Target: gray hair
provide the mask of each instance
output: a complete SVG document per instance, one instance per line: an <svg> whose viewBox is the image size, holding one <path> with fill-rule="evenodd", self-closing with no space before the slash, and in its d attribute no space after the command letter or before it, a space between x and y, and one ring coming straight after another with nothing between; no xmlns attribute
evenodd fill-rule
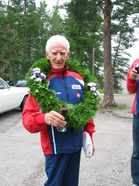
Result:
<svg viewBox="0 0 139 186"><path fill-rule="evenodd" d="M70 47L69 41L63 36L59 35L55 35L51 37L50 37L46 43L46 52L49 54L51 50L51 46L52 44L56 44L56 43L65 45L66 49L66 51L68 54Z"/></svg>

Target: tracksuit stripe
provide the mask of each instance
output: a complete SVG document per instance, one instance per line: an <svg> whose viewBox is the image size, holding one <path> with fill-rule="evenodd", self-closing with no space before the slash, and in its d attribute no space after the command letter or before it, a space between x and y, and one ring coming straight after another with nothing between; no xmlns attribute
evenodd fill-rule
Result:
<svg viewBox="0 0 139 186"><path fill-rule="evenodd" d="M51 126L52 136L54 148L54 154L57 154L56 146L55 139L54 130L53 126Z"/></svg>

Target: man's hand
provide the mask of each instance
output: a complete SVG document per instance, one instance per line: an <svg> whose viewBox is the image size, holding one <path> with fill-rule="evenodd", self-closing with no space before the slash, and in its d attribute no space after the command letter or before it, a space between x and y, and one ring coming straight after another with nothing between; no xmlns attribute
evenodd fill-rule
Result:
<svg viewBox="0 0 139 186"><path fill-rule="evenodd" d="M130 72L129 75L131 79L132 80L136 80L138 76L137 71L134 67Z"/></svg>
<svg viewBox="0 0 139 186"><path fill-rule="evenodd" d="M65 118L60 114L55 111L50 111L50 112L45 114L45 121L47 125L49 125L57 127L64 127L66 124Z"/></svg>

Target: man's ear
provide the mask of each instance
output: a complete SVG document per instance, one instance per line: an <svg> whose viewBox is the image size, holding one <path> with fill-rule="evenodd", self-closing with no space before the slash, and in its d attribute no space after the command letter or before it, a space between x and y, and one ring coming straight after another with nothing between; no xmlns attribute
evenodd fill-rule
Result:
<svg viewBox="0 0 139 186"><path fill-rule="evenodd" d="M48 53L46 51L46 57L49 61L50 58Z"/></svg>
<svg viewBox="0 0 139 186"><path fill-rule="evenodd" d="M68 52L66 58L67 61L70 55L70 52Z"/></svg>

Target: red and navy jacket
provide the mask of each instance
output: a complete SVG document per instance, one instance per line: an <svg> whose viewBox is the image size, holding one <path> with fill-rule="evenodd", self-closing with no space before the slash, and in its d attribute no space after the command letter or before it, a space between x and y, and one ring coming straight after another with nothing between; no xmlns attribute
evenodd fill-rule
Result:
<svg viewBox="0 0 139 186"><path fill-rule="evenodd" d="M96 132L95 131L95 128L93 120L88 121L84 128L79 131L75 131L75 130L71 128L66 128L68 129L64 132L60 132L56 127L47 125L44 120L45 114L46 113L41 113L41 108L39 108L38 104L35 100L33 96L29 95L24 108L22 115L22 119L24 127L30 132L33 133L40 132L41 138L41 143L44 155L53 154L72 153L78 151L82 146L82 140L83 130L88 131L90 135L92 138L92 133ZM84 92L84 82L82 76L75 72L69 71L67 65L65 65L64 69L56 70L51 67L52 74L48 77L48 82L49 88L55 90L56 97L60 98L59 99L72 104L76 104L81 103ZM81 115L83 114L82 112Z"/></svg>
<svg viewBox="0 0 139 186"><path fill-rule="evenodd" d="M139 57L138 59L134 61L129 70L127 74L127 90L132 93L135 93L135 96L132 108L132 114L135 115L135 110L137 95L137 80L131 80L130 76L130 72L133 68L139 64Z"/></svg>

